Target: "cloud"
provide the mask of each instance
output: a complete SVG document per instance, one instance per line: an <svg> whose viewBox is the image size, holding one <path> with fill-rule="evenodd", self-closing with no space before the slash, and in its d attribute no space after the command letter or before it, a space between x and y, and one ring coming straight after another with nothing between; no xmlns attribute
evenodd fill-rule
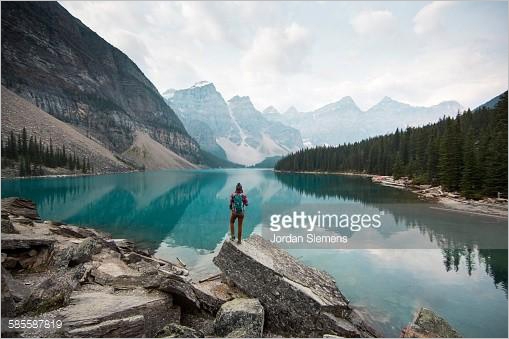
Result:
<svg viewBox="0 0 509 339"><path fill-rule="evenodd" d="M64 1L62 5L102 37L128 55L161 92L169 88L185 88L200 80L211 80L226 99L236 95L249 95L259 109L272 105L283 111L292 104L301 110L311 110L349 95L363 108L367 108L386 95L416 105L435 104L442 100L455 99L465 106L474 106L507 88L507 28L507 3L500 2L488 4L467 2L455 7L453 17L447 10L450 3L432 3L425 6L417 4L401 6L396 2L383 2L383 8L368 9L366 3L350 2L244 2L194 1L190 2L94 1ZM424 34L439 32L447 24L447 34Z"/></svg>
<svg viewBox="0 0 509 339"><path fill-rule="evenodd" d="M355 31L359 34L365 34L382 33L387 32L393 29L395 23L395 19L391 11L387 10L375 10L371 11L362 11L350 21Z"/></svg>
<svg viewBox="0 0 509 339"><path fill-rule="evenodd" d="M281 74L294 74L303 71L307 66L306 61L312 46L312 38L310 32L305 28L295 23L282 27L267 27L259 29L254 38L251 46L244 56L242 62L246 71L253 73L270 73L275 72Z"/></svg>
<svg viewBox="0 0 509 339"><path fill-rule="evenodd" d="M448 1L435 1L423 7L415 16L413 20L414 24L414 32L418 34L432 33L443 28L442 18L444 10L454 5L454 2Z"/></svg>

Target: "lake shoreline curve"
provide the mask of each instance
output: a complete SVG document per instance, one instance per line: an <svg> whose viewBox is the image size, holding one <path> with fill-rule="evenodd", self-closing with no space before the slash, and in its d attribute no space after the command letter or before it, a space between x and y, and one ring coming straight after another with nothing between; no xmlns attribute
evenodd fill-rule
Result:
<svg viewBox="0 0 509 339"><path fill-rule="evenodd" d="M413 183L411 179L404 177L395 180L394 177L363 173L347 172L298 171L287 171L273 170L277 173L291 173L321 175L330 175L353 176L369 178L373 182L384 186L413 192L421 199L426 201L433 202L438 205L434 208L455 212L473 214L506 219L508 218L508 199L498 198L484 198L479 200L467 199L456 192L448 192L443 190L441 186L421 185Z"/></svg>

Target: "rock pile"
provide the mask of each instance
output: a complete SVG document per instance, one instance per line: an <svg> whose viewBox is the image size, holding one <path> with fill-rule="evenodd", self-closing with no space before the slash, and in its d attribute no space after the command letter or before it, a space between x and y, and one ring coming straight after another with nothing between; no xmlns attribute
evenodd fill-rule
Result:
<svg viewBox="0 0 509 339"><path fill-rule="evenodd" d="M2 317L36 317L40 319L62 320L63 327L47 329L43 328L13 331L2 327L2 336L40 337L152 337L156 335L179 336L193 333L198 336L213 335L214 315L223 303L243 294L230 287L219 279L202 282L193 282L185 268L152 256L146 251L138 249L129 241L113 239L96 230L40 220L33 203L24 199L11 198L2 200L2 225L10 224L6 233L2 227ZM185 330L187 323L198 324L197 328ZM206 328L206 333L200 332L200 326Z"/></svg>

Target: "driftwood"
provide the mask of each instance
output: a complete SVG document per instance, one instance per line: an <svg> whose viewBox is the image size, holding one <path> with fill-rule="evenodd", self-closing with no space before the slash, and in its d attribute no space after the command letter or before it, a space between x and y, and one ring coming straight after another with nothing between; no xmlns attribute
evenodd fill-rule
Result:
<svg viewBox="0 0 509 339"><path fill-rule="evenodd" d="M169 261L157 258L146 256L136 252L132 252L144 259L156 262L162 265L166 265L168 264L172 266L178 266L178 265Z"/></svg>
<svg viewBox="0 0 509 339"><path fill-rule="evenodd" d="M218 273L218 274L213 275L207 278L200 280L199 279L199 283L201 283L209 281L215 280L221 277L222 273Z"/></svg>
<svg viewBox="0 0 509 339"><path fill-rule="evenodd" d="M176 258L183 268L185 268L188 266L178 257L176 257Z"/></svg>

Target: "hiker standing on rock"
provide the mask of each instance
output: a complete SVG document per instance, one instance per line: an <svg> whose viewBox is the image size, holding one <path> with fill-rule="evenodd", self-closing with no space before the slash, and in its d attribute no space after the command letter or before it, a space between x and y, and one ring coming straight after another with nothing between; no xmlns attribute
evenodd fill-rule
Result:
<svg viewBox="0 0 509 339"><path fill-rule="evenodd" d="M243 189L241 183L237 183L236 187L235 192L230 195L230 200L229 207L231 211L230 222L230 240L235 241L234 227L235 219L238 219L238 244L241 244L242 236L242 225L243 223L245 206L248 206L248 201L247 196L243 193Z"/></svg>

